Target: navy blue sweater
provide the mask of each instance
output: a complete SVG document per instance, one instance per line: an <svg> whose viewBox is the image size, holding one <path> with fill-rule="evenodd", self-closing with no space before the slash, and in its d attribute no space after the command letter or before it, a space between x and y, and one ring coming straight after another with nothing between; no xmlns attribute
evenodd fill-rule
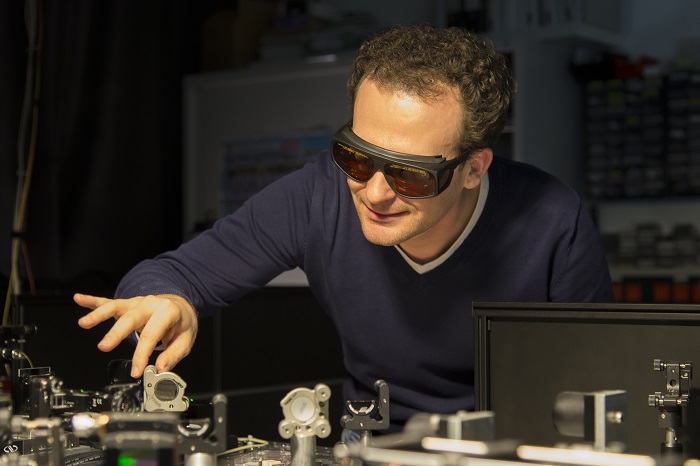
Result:
<svg viewBox="0 0 700 466"><path fill-rule="evenodd" d="M328 153L322 153L318 161L270 185L234 213L218 221L213 227L175 250L139 264L124 277L117 291L118 297L165 293L183 294L202 314L229 306L246 293L263 286L281 272L298 266L306 273L312 291L336 325L341 339L345 366L350 376L344 390L345 399L375 399L374 382L383 378L391 389L391 419L398 427L415 412L448 413L473 407L473 370L474 356L471 305L473 301L590 302L610 302L614 300L610 277L597 230L575 192L551 176L531 166L495 158L489 170L490 189L482 214L470 235L446 262L422 275L408 265L395 248L373 245L364 238L344 175L333 164Z"/></svg>

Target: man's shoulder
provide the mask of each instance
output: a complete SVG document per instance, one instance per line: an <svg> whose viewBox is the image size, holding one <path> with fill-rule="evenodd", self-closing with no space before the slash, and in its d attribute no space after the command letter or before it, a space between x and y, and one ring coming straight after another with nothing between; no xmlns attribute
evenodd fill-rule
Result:
<svg viewBox="0 0 700 466"><path fill-rule="evenodd" d="M501 212L506 211L521 212L524 207L532 215L538 213L550 218L554 216L577 216L582 206L582 199L577 191L553 175L535 166L516 161L494 158L494 162L489 170L489 198L493 199L493 206L498 208Z"/></svg>
<svg viewBox="0 0 700 466"><path fill-rule="evenodd" d="M518 189L529 190L534 192L551 191L557 192L561 195L570 195L578 199L578 195L574 189L563 181L552 174L540 168L530 164L498 157L494 157L492 164L489 170L489 179L499 187L504 188L509 191L517 191Z"/></svg>
<svg viewBox="0 0 700 466"><path fill-rule="evenodd" d="M508 175L516 175L520 177L536 179L549 179L558 180L555 176L536 166L531 164L501 157L494 156L491 166L492 169L499 170Z"/></svg>

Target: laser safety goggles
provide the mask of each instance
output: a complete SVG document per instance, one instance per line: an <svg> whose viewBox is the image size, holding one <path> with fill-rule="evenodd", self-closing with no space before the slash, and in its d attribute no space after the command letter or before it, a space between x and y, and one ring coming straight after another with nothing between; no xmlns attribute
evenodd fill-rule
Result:
<svg viewBox="0 0 700 466"><path fill-rule="evenodd" d="M348 176L354 180L363 183L369 181L377 169L381 170L389 186L398 194L404 197L414 199L430 198L437 196L449 186L455 168L469 157L469 153L463 153L454 159L447 160L442 155L432 156L423 156L411 155L393 151L374 145L353 134L350 121L334 134L331 144L331 153L334 163Z"/></svg>

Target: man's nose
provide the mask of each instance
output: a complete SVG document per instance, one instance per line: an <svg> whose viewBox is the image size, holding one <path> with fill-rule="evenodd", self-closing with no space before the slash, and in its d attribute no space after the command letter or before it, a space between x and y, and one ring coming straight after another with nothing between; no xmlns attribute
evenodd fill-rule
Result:
<svg viewBox="0 0 700 466"><path fill-rule="evenodd" d="M389 184L384 174L381 170L377 170L366 183L366 194L368 201L377 204L390 199L394 198L396 194Z"/></svg>

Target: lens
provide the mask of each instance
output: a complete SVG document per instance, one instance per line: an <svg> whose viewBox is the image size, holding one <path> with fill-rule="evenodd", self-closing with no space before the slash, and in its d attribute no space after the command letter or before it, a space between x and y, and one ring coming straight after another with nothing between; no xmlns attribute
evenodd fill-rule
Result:
<svg viewBox="0 0 700 466"><path fill-rule="evenodd" d="M170 401L174 400L177 396L178 392L178 387L174 380L170 379L162 379L156 383L154 389L154 393L157 399L161 401Z"/></svg>
<svg viewBox="0 0 700 466"><path fill-rule="evenodd" d="M439 174L439 184L440 190L441 192L446 189L449 185L454 171L454 169L448 169Z"/></svg>
<svg viewBox="0 0 700 466"><path fill-rule="evenodd" d="M384 171L392 187L400 194L410 197L421 197L432 196L436 191L436 187L435 178L428 172L424 170L407 166L394 164L390 164L385 167Z"/></svg>
<svg viewBox="0 0 700 466"><path fill-rule="evenodd" d="M347 175L356 180L362 182L368 181L371 177L374 171L374 164L372 160L358 151L337 142L334 142L332 150L333 158L338 165Z"/></svg>

